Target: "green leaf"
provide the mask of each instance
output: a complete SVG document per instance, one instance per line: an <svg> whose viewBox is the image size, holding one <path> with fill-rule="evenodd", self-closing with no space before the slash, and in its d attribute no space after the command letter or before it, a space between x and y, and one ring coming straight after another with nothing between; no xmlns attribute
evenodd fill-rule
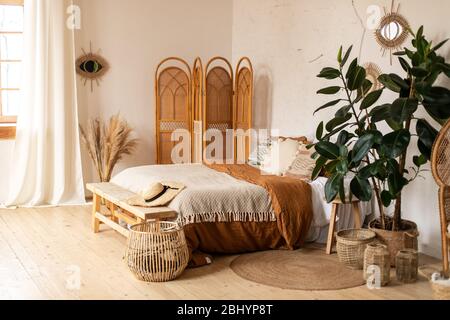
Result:
<svg viewBox="0 0 450 320"><path fill-rule="evenodd" d="M408 73L410 72L411 68L411 66L409 64L404 58L400 57L398 58L401 65L404 70Z"/></svg>
<svg viewBox="0 0 450 320"><path fill-rule="evenodd" d="M337 69L333 68L324 68L317 77L320 78L326 78L324 79L332 80L340 77L341 76L341 72Z"/></svg>
<svg viewBox="0 0 450 320"><path fill-rule="evenodd" d="M446 120L450 118L450 90L443 87L432 87L429 92L424 95L423 106L424 104L425 109L433 118L435 120L441 124L441 125L445 125Z"/></svg>
<svg viewBox="0 0 450 320"><path fill-rule="evenodd" d="M334 160L338 158L340 153L339 152L339 146L327 141L320 141L316 146L316 151L322 156L330 160Z"/></svg>
<svg viewBox="0 0 450 320"><path fill-rule="evenodd" d="M352 115L350 114L345 115L347 116L341 117L337 117L331 120L327 123L326 128L328 132L332 132L335 128L347 122L348 121L352 118Z"/></svg>
<svg viewBox="0 0 450 320"><path fill-rule="evenodd" d="M327 202L331 203L334 199L335 200L338 194L341 187L342 187L343 175L340 173L335 173L327 182L325 186L325 194Z"/></svg>
<svg viewBox="0 0 450 320"><path fill-rule="evenodd" d="M356 57L351 63L349 66L349 67L346 74L346 79L348 79L351 73L353 73L355 69L358 65L358 60Z"/></svg>
<svg viewBox="0 0 450 320"><path fill-rule="evenodd" d="M354 135L349 133L348 131L344 130L340 132L338 136L336 144L337 143L339 145L346 145L346 144L350 139L354 137Z"/></svg>
<svg viewBox="0 0 450 320"><path fill-rule="evenodd" d="M410 85L403 79L399 76L395 74L392 73L388 75L394 83L398 85L401 89L408 90L410 89Z"/></svg>
<svg viewBox="0 0 450 320"><path fill-rule="evenodd" d="M342 57L343 47L341 46L338 52L338 54L337 59L339 64L343 63L342 62Z"/></svg>
<svg viewBox="0 0 450 320"><path fill-rule="evenodd" d="M392 199L391 195L388 191L384 190L381 193L381 199L383 204L385 208L389 207L393 199Z"/></svg>
<svg viewBox="0 0 450 320"><path fill-rule="evenodd" d="M419 41L423 36L424 27L422 25L418 30L416 34L416 41L420 42Z"/></svg>
<svg viewBox="0 0 450 320"><path fill-rule="evenodd" d="M324 122L322 121L317 128L316 132L316 136L317 140L321 140L323 136L324 128Z"/></svg>
<svg viewBox="0 0 450 320"><path fill-rule="evenodd" d="M316 161L316 165L312 173L312 178L311 178L313 181L317 179L326 163L327 163L328 159L324 157L320 156Z"/></svg>
<svg viewBox="0 0 450 320"><path fill-rule="evenodd" d="M341 87L337 86L333 86L325 88L324 88L318 91L317 90L317 94L332 95L338 93L341 89Z"/></svg>
<svg viewBox="0 0 450 320"><path fill-rule="evenodd" d="M403 127L403 125L398 123L389 117L390 118L385 119L386 122L391 129L395 131L401 130Z"/></svg>
<svg viewBox="0 0 450 320"><path fill-rule="evenodd" d="M413 162L416 166L420 168L421 166L425 165L428 161L427 157L423 154L419 156L414 156L413 158Z"/></svg>
<svg viewBox="0 0 450 320"><path fill-rule="evenodd" d="M378 168L377 163L373 163L368 165L359 170L358 176L364 179L368 179L372 177L377 175L378 171L377 172Z"/></svg>
<svg viewBox="0 0 450 320"><path fill-rule="evenodd" d="M432 149L435 141L438 135L438 131L432 126L424 119L418 119L416 126L416 131L419 138L419 142L418 144L420 152L425 156L427 160L431 160Z"/></svg>
<svg viewBox="0 0 450 320"><path fill-rule="evenodd" d="M368 180L367 179L363 179L357 176L352 179L350 186L352 192L359 200L364 201L366 202L371 200L372 198L372 188Z"/></svg>
<svg viewBox="0 0 450 320"><path fill-rule="evenodd" d="M398 123L402 123L406 121L411 118L413 114L417 111L418 107L418 102L416 99L400 98L393 102L391 110L391 118Z"/></svg>
<svg viewBox="0 0 450 320"><path fill-rule="evenodd" d="M346 105L348 106L345 106L341 108L336 112L335 117L345 117L349 112L351 108L351 105Z"/></svg>
<svg viewBox="0 0 450 320"><path fill-rule="evenodd" d="M328 108L337 104L341 101L342 101L342 99L338 99L327 103L319 108L313 113L316 114L317 112L322 110Z"/></svg>
<svg viewBox="0 0 450 320"><path fill-rule="evenodd" d="M382 83L385 87L394 92L398 93L401 91L401 87L394 82L389 75L385 74L381 74L378 79L380 83Z"/></svg>
<svg viewBox="0 0 450 320"><path fill-rule="evenodd" d="M405 129L400 129L384 136L382 143L383 153L391 158L397 158L406 150L410 143L411 135L409 131Z"/></svg>
<svg viewBox="0 0 450 320"><path fill-rule="evenodd" d="M342 60L341 65L340 63L341 67L344 67L351 53L353 46L350 46L348 50L346 52L343 59Z"/></svg>
<svg viewBox="0 0 450 320"><path fill-rule="evenodd" d="M372 109L369 115L371 118L371 122L375 123L386 120L386 119L390 118L391 114L391 109L392 105L390 104L383 104Z"/></svg>
<svg viewBox="0 0 450 320"><path fill-rule="evenodd" d="M364 110L370 107L378 101L382 94L383 90L378 90L370 93L365 97L361 104L360 109L363 110Z"/></svg>
<svg viewBox="0 0 450 320"><path fill-rule="evenodd" d="M439 44L432 48L432 51L436 51L438 50L445 44L450 40L448 39L447 39L443 41L439 43Z"/></svg>
<svg viewBox="0 0 450 320"><path fill-rule="evenodd" d="M348 86L349 90L353 91L358 89L363 86L365 79L366 81L366 71L363 67L359 66L356 66L353 71L349 74L348 79Z"/></svg>
<svg viewBox="0 0 450 320"><path fill-rule="evenodd" d="M411 70L411 74L416 77L418 78L422 78L426 77L429 73L429 71L425 69L418 67L413 67Z"/></svg>
<svg viewBox="0 0 450 320"><path fill-rule="evenodd" d="M389 189L391 196L395 199L399 195L403 188L405 186L408 184L408 180L407 180L398 172L392 172L388 177L388 183Z"/></svg>
<svg viewBox="0 0 450 320"><path fill-rule="evenodd" d="M337 172L339 172L345 175L346 174L348 173L348 161L347 159L344 159L340 160L336 167Z"/></svg>
<svg viewBox="0 0 450 320"><path fill-rule="evenodd" d="M373 147L375 137L371 132L360 137L359 139L354 146L352 152L352 162L354 163L358 163L367 156L369 150Z"/></svg>

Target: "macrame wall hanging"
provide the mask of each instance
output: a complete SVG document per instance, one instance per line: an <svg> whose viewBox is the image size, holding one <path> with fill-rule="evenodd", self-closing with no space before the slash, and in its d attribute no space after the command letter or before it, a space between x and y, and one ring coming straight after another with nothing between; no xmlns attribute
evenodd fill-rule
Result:
<svg viewBox="0 0 450 320"><path fill-rule="evenodd" d="M107 61L100 55L100 50L97 51L97 53L93 53L92 48L92 43L90 43L90 49L88 53L82 48L83 55L79 57L76 61L76 71L84 80L83 84L86 85L88 81L90 81L91 93L94 88L94 81L100 87L100 82L103 76L107 73L109 69L109 65Z"/></svg>

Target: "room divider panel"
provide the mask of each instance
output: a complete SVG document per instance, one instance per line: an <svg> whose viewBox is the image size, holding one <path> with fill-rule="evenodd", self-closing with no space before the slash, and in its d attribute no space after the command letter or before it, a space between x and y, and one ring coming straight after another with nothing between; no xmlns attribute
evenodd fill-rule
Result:
<svg viewBox="0 0 450 320"><path fill-rule="evenodd" d="M232 67L228 60L222 57L214 57L207 64L205 70L205 98L203 123L204 133L208 130L216 130L220 131L222 139L222 144L221 155L216 154L219 150L212 151L211 155L214 159L219 160L234 159L234 152L233 139L227 144L227 130L233 129L233 82L234 76ZM216 143L216 141L209 142L205 141L204 144L205 152L210 143ZM207 158L205 154L205 160L212 160ZM215 139L219 138L216 135Z"/></svg>
<svg viewBox="0 0 450 320"><path fill-rule="evenodd" d="M212 155L217 161L226 159L244 161L249 157L251 145L251 138L243 133L252 127L253 79L253 69L249 58L242 58L239 62L235 72L229 61L222 57L213 57L204 68L200 58L195 59L192 70L185 60L175 57L170 57L162 61L157 68L155 78L156 110L156 130L157 164L172 164L172 149L178 142L171 141L174 131L180 129L188 130L192 141L189 148L190 152L189 157L184 157L195 163L208 162L205 156L205 151L209 144L215 142L214 140L208 142L203 138L206 131L212 129L222 133L223 147L222 155L217 155L212 150ZM225 133L229 129L243 129L236 134L227 138Z"/></svg>
<svg viewBox="0 0 450 320"><path fill-rule="evenodd" d="M190 67L185 60L175 57L170 57L162 61L158 66L155 75L156 114L156 132L157 164L172 164L172 150L176 143L172 141L171 137L173 132L178 129L183 129L187 130L192 134L192 87L191 71ZM188 154L189 158L191 158L191 154Z"/></svg>
<svg viewBox="0 0 450 320"><path fill-rule="evenodd" d="M236 131L236 150L235 159L240 163L244 162L250 157L251 143L251 135L247 134L247 131L252 128L253 93L253 69L251 61L245 57L238 62L236 69L235 98L235 113L233 126Z"/></svg>

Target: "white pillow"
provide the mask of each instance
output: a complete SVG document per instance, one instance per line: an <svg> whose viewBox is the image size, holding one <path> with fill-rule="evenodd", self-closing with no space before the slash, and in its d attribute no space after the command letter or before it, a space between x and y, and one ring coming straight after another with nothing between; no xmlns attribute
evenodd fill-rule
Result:
<svg viewBox="0 0 450 320"><path fill-rule="evenodd" d="M267 173L280 176L285 174L289 169L296 157L297 152L299 148L299 142L295 140L291 139L276 139L272 144L269 153L265 157L261 169Z"/></svg>

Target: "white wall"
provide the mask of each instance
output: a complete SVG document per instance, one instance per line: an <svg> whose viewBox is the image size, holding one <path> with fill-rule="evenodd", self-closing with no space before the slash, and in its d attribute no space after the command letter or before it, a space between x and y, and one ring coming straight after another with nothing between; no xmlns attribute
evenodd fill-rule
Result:
<svg viewBox="0 0 450 320"><path fill-rule="evenodd" d="M89 42L92 41L93 51L101 49L101 53L111 66L109 73L105 75L100 87L94 86L93 93L79 81L79 105L80 121L84 126L89 118L99 116L106 118L119 111L136 130L136 134L141 141L136 153L119 164L115 171L131 166L153 164L156 156L155 147L154 73L158 63L163 59L170 56L178 56L184 58L191 64L198 55L205 61L217 54L231 59L232 13L232 0L76 0L77 4L81 7L82 21L82 28L76 35L78 54L82 54L81 47L89 51ZM91 181L96 178L90 162L83 147L84 170L85 182Z"/></svg>
<svg viewBox="0 0 450 320"><path fill-rule="evenodd" d="M279 129L282 135L304 135L313 136L318 123L323 120L331 119L332 111L322 112L313 117L314 110L330 98L315 95L317 90L330 83L316 78L322 67L336 65L337 50L341 44L345 46L355 45L354 55L358 57L363 29L359 19L355 12L366 22L367 16L366 11L369 5L390 6L391 1L369 0L354 0L354 7L351 0L245 0L234 0L233 15L233 60L244 54L249 56L254 61L256 77L255 110L257 126ZM440 256L440 240L437 199L437 188L430 174L425 172L425 180L420 179L406 189L404 204L404 217L418 222L421 233L421 249L430 254ZM423 1L419 0L402 1L400 13L405 15L415 30L421 25L425 25L425 32L432 40L437 41L450 37L450 26L444 22L450 9L450 2L446 0ZM397 63L390 65L388 56L382 57L379 47L375 41L372 31L367 30L362 48L361 62L375 62L386 72L402 72ZM450 46L443 53L449 58ZM394 98L386 94L385 99Z"/></svg>

